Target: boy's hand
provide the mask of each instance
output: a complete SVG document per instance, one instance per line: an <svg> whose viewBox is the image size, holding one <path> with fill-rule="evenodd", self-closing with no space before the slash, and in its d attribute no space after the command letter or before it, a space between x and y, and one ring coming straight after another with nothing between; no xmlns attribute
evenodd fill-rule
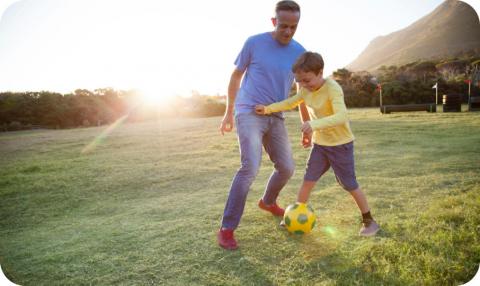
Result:
<svg viewBox="0 0 480 286"><path fill-rule="evenodd" d="M256 105L255 108L255 112L260 115L265 115L265 106L263 105Z"/></svg>
<svg viewBox="0 0 480 286"><path fill-rule="evenodd" d="M302 145L304 148L308 148L312 146L312 142L311 141L312 137L312 133L308 134L304 132L302 132Z"/></svg>
<svg viewBox="0 0 480 286"><path fill-rule="evenodd" d="M310 137L313 132L313 130L310 124L309 125L309 121L307 121L303 123L301 129L302 132L310 135Z"/></svg>

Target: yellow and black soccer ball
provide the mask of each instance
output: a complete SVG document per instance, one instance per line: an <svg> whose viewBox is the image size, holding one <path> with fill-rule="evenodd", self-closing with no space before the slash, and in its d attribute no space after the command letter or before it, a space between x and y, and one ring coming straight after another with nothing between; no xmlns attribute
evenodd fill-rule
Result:
<svg viewBox="0 0 480 286"><path fill-rule="evenodd" d="M304 203L300 203L296 203L288 206L285 211L284 217L284 221L286 229L291 233L298 234L306 234L310 232L314 228L316 221L316 217L312 208L308 205Z"/></svg>

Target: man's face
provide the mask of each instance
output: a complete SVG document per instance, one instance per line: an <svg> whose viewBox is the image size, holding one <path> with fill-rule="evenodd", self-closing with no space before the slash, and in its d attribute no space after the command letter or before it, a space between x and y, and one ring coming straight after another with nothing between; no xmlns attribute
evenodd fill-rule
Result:
<svg viewBox="0 0 480 286"><path fill-rule="evenodd" d="M300 17L300 12L286 11L279 11L274 19L272 17L272 22L275 28L273 32L273 37L281 44L286 45L290 42L294 35L296 31Z"/></svg>

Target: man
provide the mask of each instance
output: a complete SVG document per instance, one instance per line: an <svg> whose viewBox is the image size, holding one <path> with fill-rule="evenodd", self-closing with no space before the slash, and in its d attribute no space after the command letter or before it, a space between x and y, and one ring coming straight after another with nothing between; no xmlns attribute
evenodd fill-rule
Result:
<svg viewBox="0 0 480 286"><path fill-rule="evenodd" d="M278 2L275 11L275 16L271 20L274 27L273 31L251 36L245 43L235 62L236 66L231 76L229 84L226 111L220 127L221 133L233 131L234 123L234 111L241 157L241 166L232 182L225 208L221 227L217 235L219 245L226 249L232 250L238 247L234 234L243 213L248 192L259 170L262 154L262 144L268 154L275 168L268 182L263 196L258 204L261 209L271 212L274 216L283 216L284 210L278 206L276 200L280 192L294 172L294 163L282 112L266 116L255 115L255 106L259 104L266 105L283 100L287 98L294 79L291 69L294 62L305 50L299 43L292 39L295 33L300 17L300 7L296 2L287 0Z"/></svg>

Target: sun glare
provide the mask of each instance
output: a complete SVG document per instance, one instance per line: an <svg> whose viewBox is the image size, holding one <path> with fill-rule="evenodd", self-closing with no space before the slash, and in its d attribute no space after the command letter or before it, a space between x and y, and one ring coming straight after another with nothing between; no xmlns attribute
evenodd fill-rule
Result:
<svg viewBox="0 0 480 286"><path fill-rule="evenodd" d="M140 92L142 103L148 106L159 106L167 104L171 98L171 96L165 95L160 92L161 91L150 89L141 89Z"/></svg>

